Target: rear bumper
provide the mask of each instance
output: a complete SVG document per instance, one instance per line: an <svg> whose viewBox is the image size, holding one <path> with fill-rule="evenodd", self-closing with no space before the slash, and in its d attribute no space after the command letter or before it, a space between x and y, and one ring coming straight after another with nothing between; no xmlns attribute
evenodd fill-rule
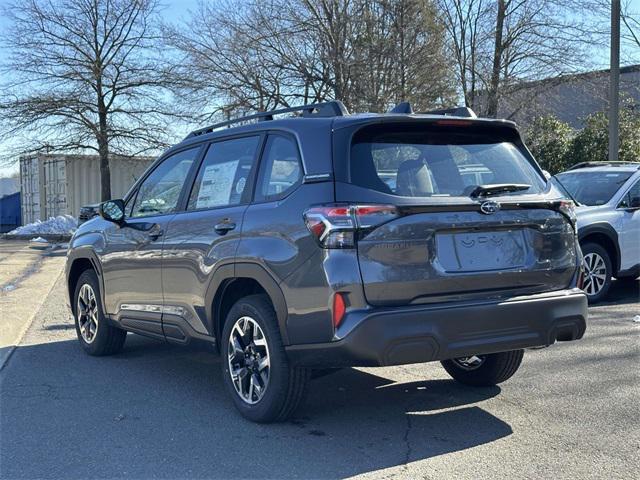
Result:
<svg viewBox="0 0 640 480"><path fill-rule="evenodd" d="M552 344L556 341L567 341L581 339L586 329L587 309L587 298L578 288L515 298L504 301L431 306L416 306L366 310L349 314L336 333L337 340L330 343L293 345L286 348L290 361L297 365L325 367L338 366L380 366L427 362L479 354L486 354Z"/></svg>

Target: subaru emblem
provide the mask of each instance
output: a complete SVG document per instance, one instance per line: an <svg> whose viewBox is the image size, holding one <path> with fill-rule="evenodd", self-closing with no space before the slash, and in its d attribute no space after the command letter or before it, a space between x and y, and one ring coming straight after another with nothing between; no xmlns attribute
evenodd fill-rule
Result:
<svg viewBox="0 0 640 480"><path fill-rule="evenodd" d="M480 209L482 213L487 214L491 214L495 213L501 209L499 208L501 208L499 203L495 201L485 201L480 205Z"/></svg>

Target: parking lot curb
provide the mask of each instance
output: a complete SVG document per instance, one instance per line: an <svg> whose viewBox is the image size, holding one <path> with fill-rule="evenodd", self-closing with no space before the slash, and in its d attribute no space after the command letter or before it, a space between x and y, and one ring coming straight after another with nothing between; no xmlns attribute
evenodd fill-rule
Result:
<svg viewBox="0 0 640 480"><path fill-rule="evenodd" d="M71 238L72 234L0 234L0 239L9 240L30 240L37 237L41 237L50 242L68 242Z"/></svg>
<svg viewBox="0 0 640 480"><path fill-rule="evenodd" d="M20 346L26 334L31 327L37 314L55 286L64 272L64 268L61 269L56 278L44 295L42 295L39 303L35 307L31 316L25 324L23 328L20 332L14 345L11 345L7 347L8 352L0 357L0 372L2 372L8 363L16 349Z"/></svg>

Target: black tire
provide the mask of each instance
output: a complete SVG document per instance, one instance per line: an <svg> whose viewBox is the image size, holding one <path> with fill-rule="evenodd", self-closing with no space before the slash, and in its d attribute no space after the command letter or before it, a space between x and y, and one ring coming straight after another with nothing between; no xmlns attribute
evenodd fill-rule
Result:
<svg viewBox="0 0 640 480"><path fill-rule="evenodd" d="M243 416L249 420L260 423L280 422L289 418L303 399L310 374L309 370L304 368L291 366L288 360L280 334L276 314L270 301L266 295L259 294L246 297L239 300L230 310L225 321L221 338L222 371L224 381L236 407ZM248 317L257 323L263 333L268 347L269 365L268 381L261 398L252 404L247 403L236 390L233 382L229 364L229 345L231 333L237 321L243 317Z"/></svg>
<svg viewBox="0 0 640 480"><path fill-rule="evenodd" d="M600 244L590 242L580 246L586 260L588 255L592 255L595 259L597 255L603 260L605 270L604 274L605 276L604 283L600 289L594 294L590 294L588 291L589 283L587 270L585 272L584 287L583 289L587 295L589 303L594 304L600 302L606 297L612 283L612 264L609 253Z"/></svg>
<svg viewBox="0 0 640 480"><path fill-rule="evenodd" d="M92 270L86 270L80 276L77 283L74 295L73 311L75 320L75 326L78 339L85 352L93 356L102 356L111 355L119 352L123 348L126 338L127 332L109 324L103 312L103 308L101 302L99 285L96 273ZM90 342L86 340L81 332L80 322L81 320L80 310L78 307L80 292L85 285L91 288L95 296L97 325L94 336Z"/></svg>
<svg viewBox="0 0 640 480"><path fill-rule="evenodd" d="M505 381L515 374L521 364L525 350L515 350L511 351L478 356L483 360L481 364L474 368L465 368L456 360L446 360L441 362L442 366L452 378L461 383L472 386L493 386Z"/></svg>

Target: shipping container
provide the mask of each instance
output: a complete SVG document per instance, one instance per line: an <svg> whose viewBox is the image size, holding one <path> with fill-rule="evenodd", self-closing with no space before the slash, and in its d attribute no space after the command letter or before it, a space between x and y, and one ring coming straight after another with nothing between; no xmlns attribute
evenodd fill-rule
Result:
<svg viewBox="0 0 640 480"><path fill-rule="evenodd" d="M22 196L22 217L24 225L38 219L45 220L50 217L67 214L78 217L81 206L100 202L100 166L98 157L87 155L46 155L20 158L20 173ZM112 198L122 198L132 185L142 174L154 159L153 157L114 157L110 159L111 185Z"/></svg>
<svg viewBox="0 0 640 480"><path fill-rule="evenodd" d="M21 198L22 220L23 224L33 223L37 220L41 219L40 198L40 183L39 160L35 157L20 158L20 186Z"/></svg>

